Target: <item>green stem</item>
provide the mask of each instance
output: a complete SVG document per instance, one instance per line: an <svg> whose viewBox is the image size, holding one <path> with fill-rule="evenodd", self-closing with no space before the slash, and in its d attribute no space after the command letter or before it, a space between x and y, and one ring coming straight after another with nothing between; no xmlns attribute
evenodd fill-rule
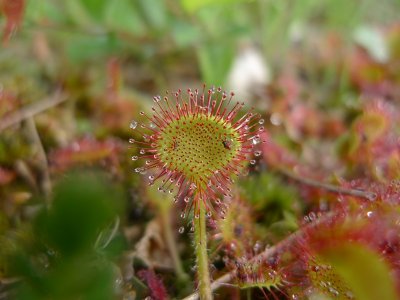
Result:
<svg viewBox="0 0 400 300"><path fill-rule="evenodd" d="M204 204L202 200L198 200L199 206L198 216L199 217L195 216L194 221L194 228L195 248L197 263L197 270L199 295L201 300L208 300L213 299L211 291L211 287L209 270L209 266L207 250L206 220L206 212Z"/></svg>

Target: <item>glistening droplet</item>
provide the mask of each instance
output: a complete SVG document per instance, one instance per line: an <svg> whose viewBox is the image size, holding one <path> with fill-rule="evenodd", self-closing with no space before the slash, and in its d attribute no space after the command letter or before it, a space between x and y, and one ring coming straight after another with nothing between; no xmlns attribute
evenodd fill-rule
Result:
<svg viewBox="0 0 400 300"><path fill-rule="evenodd" d="M260 136L256 135L256 137L255 135L252 141L253 145L256 145L260 143Z"/></svg>
<svg viewBox="0 0 400 300"><path fill-rule="evenodd" d="M130 124L130 128L133 129L135 129L137 127L138 123L134 120L132 120Z"/></svg>

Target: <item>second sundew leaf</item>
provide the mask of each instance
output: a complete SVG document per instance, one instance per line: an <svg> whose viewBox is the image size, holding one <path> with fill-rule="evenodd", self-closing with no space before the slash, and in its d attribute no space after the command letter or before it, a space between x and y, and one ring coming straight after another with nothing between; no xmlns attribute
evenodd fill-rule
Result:
<svg viewBox="0 0 400 300"><path fill-rule="evenodd" d="M340 300L350 300L354 298L353 292L345 281L339 276L334 268L325 261L320 258L315 257L307 262L307 273L313 287L322 295L332 298Z"/></svg>
<svg viewBox="0 0 400 300"><path fill-rule="evenodd" d="M271 266L268 260L257 260L257 261L245 259L240 259L235 262L236 267L235 282L240 289L249 289L256 288L268 291L273 293L273 291L279 291L284 284L285 275L283 269L277 269Z"/></svg>
<svg viewBox="0 0 400 300"><path fill-rule="evenodd" d="M254 249L255 241L258 240L259 236L253 219L254 213L249 205L239 197L235 197L230 202L225 214L224 218L220 218L217 220L216 227L221 237L221 242L230 248L234 257L241 257Z"/></svg>
<svg viewBox="0 0 400 300"><path fill-rule="evenodd" d="M390 268L377 253L359 244L345 243L331 248L324 251L320 255L326 262L330 264L335 271L343 280L347 286L351 289L353 298L348 298L351 299L374 300L378 299L393 300L399 299L395 289L395 282L391 275Z"/></svg>

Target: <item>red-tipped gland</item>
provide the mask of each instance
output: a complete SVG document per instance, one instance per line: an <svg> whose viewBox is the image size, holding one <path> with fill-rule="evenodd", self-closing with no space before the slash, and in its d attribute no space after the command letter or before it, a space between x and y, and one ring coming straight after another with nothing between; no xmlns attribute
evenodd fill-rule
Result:
<svg viewBox="0 0 400 300"><path fill-rule="evenodd" d="M158 96L154 97L155 107L152 108L153 116L148 116L142 111L141 115L147 118L148 124L139 124L133 120L130 126L132 130L137 130L143 137L142 141L129 140L142 148L140 152L141 156L133 156L133 160L140 158L145 159L145 165L134 170L139 173L148 173L150 184L160 182L159 190L164 192L175 193L175 200L188 199L186 206L189 210L194 202L195 214L198 201L203 201L208 211L213 211L215 206L219 206L221 194L227 196L231 195L229 187L234 177L239 175L244 168L247 161L254 163L250 158L256 150L256 157L261 154L254 148L261 142L260 133L265 129L259 125L264 124L259 114L250 111L238 117L243 104L238 102L232 105L233 92L229 96L219 88L215 91L212 87L205 93L200 93L197 89L193 91L188 90L186 97L182 97L181 91L175 92L173 101L167 96L162 99Z"/></svg>

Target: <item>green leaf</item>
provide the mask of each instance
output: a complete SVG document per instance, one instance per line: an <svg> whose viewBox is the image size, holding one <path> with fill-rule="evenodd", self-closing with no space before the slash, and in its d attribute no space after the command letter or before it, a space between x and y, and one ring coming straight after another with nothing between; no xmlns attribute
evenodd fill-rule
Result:
<svg viewBox="0 0 400 300"><path fill-rule="evenodd" d="M206 84L219 86L223 84L226 78L228 72L233 60L234 54L233 46L229 46L227 43L213 43L215 44L205 45L198 50L198 56L203 79Z"/></svg>
<svg viewBox="0 0 400 300"><path fill-rule="evenodd" d="M119 0L117 1L110 1L108 4L105 15L105 22L110 29L122 32L127 32L131 33L135 35L140 35L144 33L146 29L141 16L132 4L132 1L128 0Z"/></svg>
<svg viewBox="0 0 400 300"><path fill-rule="evenodd" d="M40 23L45 19L54 23L60 23L64 22L67 18L64 10L60 8L57 4L51 1L27 1L27 6L25 10L25 20L31 22L35 22Z"/></svg>
<svg viewBox="0 0 400 300"><path fill-rule="evenodd" d="M102 21L108 3L117 1L119 0L80 0L80 1L82 5L86 10L94 19L98 21Z"/></svg>
<svg viewBox="0 0 400 300"><path fill-rule="evenodd" d="M46 243L64 255L75 255L92 250L94 245L100 231L114 220L120 203L120 196L116 190L98 178L89 173L83 174L78 174L72 173L61 183L57 185L54 191L54 198L51 209L42 213L38 220L36 231L37 235L42 235Z"/></svg>
<svg viewBox="0 0 400 300"><path fill-rule="evenodd" d="M69 15L69 16L74 23L85 28L90 28L94 26L95 22L95 21L88 11L86 9L79 0L70 0L65 3L67 11Z"/></svg>
<svg viewBox="0 0 400 300"><path fill-rule="evenodd" d="M336 273L343 278L346 283L351 289L354 294L355 299L370 300L382 299L389 300L394 300L398 299L395 289L395 283L390 273L390 269L378 254L367 248L360 245L347 243L348 244L335 245L335 247L323 252L320 256L335 269Z"/></svg>
<svg viewBox="0 0 400 300"><path fill-rule="evenodd" d="M103 58L109 55L118 49L118 46L120 46L119 41L115 36L111 34L107 35L94 35L88 36L80 35L76 34L68 37L68 42L66 48L66 52L69 59L75 63L81 63L84 61L88 60L92 61L105 59Z"/></svg>
<svg viewBox="0 0 400 300"><path fill-rule="evenodd" d="M166 11L165 1L161 0L141 0L137 2L137 8L140 10L141 14L151 28L159 30L163 30L167 29L168 25L167 10Z"/></svg>
<svg viewBox="0 0 400 300"><path fill-rule="evenodd" d="M250 1L248 0L181 0L181 5L182 3L183 8L189 12L194 12L205 6L219 4L230 4L241 1Z"/></svg>
<svg viewBox="0 0 400 300"><path fill-rule="evenodd" d="M172 22L172 35L174 39L176 44L180 47L185 47L191 45L196 43L194 42L201 40L202 33L198 26L197 27L187 22L182 21L177 19Z"/></svg>

